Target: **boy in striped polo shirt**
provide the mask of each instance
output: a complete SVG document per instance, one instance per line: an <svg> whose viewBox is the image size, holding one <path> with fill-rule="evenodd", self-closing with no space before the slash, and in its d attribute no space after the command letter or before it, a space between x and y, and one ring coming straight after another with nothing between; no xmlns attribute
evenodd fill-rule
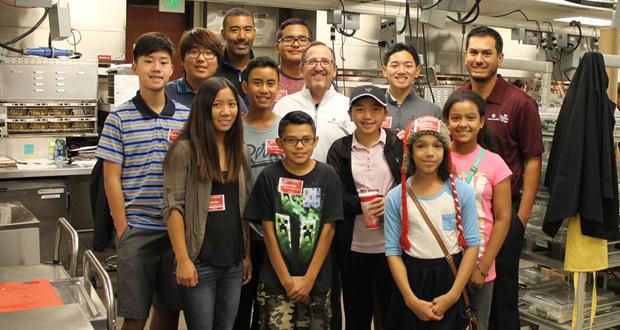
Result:
<svg viewBox="0 0 620 330"><path fill-rule="evenodd" d="M160 329L177 329L180 305L174 275L173 255L166 227L161 214L163 195L163 161L168 147L180 133L189 114L188 108L168 98L165 93L164 88L173 71L172 64L173 46L169 39L160 33L147 33L138 38L134 46L132 71L138 75L140 88L135 97L121 105L108 115L97 149L97 157L104 161L104 178L105 188L117 236L118 278L118 314L125 318L122 329L143 329L153 303L154 312L151 326Z"/></svg>

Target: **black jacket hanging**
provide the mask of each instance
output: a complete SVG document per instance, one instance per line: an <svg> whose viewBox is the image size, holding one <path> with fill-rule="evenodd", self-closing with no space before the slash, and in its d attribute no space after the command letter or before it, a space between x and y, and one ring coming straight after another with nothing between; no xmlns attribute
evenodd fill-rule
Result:
<svg viewBox="0 0 620 330"><path fill-rule="evenodd" d="M602 54L590 52L583 56L575 73L564 100L556 124L544 185L550 189L550 198L543 225L543 231L553 237L557 232L565 218L572 217L579 213L581 217L581 230L584 235L609 240L617 240L620 236L618 225L618 183L613 136L615 122L613 114L616 105L607 96L608 79Z"/></svg>

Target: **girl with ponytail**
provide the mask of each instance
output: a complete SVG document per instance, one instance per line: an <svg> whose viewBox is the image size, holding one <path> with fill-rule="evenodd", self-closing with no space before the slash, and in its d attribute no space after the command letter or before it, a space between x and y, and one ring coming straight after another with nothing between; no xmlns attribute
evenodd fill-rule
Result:
<svg viewBox="0 0 620 330"><path fill-rule="evenodd" d="M401 184L388 193L385 203L384 225L385 229L386 253L390 270L400 293L395 298L391 316L400 329L463 329L467 322L462 294L475 266L480 240L478 230L478 219L473 190L463 182L454 178L450 171L449 151L450 135L447 126L441 121L433 117L419 117L410 124L405 133L403 161L401 172ZM455 276L447 259L454 260L458 268ZM405 177L411 168L414 176Z"/></svg>

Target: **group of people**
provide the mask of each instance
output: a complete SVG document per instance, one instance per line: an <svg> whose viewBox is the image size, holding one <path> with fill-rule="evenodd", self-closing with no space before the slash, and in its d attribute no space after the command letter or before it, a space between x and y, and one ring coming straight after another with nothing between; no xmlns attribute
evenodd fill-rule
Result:
<svg viewBox="0 0 620 330"><path fill-rule="evenodd" d="M146 33L135 42L132 67L141 84L136 96L110 113L101 134L96 156L102 160L105 189L116 231L118 264L118 314L124 318L123 329L143 329L150 314L152 329L176 329L181 309L189 329L338 329L352 329L382 329L463 329L468 321L465 306L470 302L482 329L518 329L518 264L524 233L538 186L543 146L536 102L496 73L503 60L501 35L489 27L476 27L467 35L465 59L471 80L452 95L442 109L418 96L412 86L421 69L418 53L411 45L397 44L385 53L382 70L389 86L387 90L371 85L356 87L348 97L338 92L333 81L337 70L334 51L323 42L313 40L306 22L293 18L283 21L276 35L279 64L267 57L253 57L252 44L256 33L251 12L237 7L225 13L221 35L227 44L224 49L213 32L199 27L184 33L178 45L183 65L184 77L170 82L174 47L167 37L159 33ZM471 300L462 298L467 291Z"/></svg>

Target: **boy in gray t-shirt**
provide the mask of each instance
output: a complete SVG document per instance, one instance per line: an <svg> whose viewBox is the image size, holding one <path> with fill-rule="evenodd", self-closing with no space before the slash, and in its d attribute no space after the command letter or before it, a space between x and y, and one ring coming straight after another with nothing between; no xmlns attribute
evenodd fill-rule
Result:
<svg viewBox="0 0 620 330"><path fill-rule="evenodd" d="M243 124L244 140L248 148L250 159L252 186L253 186L262 170L269 165L280 160L284 157L284 152L276 143L280 118L275 115L273 108L276 101L279 89L279 70L277 64L272 59L265 57L257 57L248 64L242 87L248 101L248 112L243 118ZM258 305L256 301L259 274L265 253L265 247L262 226L258 223L250 223L251 229L251 247L250 251L252 262L252 280L242 288L239 308L235 325L235 329L258 329Z"/></svg>

